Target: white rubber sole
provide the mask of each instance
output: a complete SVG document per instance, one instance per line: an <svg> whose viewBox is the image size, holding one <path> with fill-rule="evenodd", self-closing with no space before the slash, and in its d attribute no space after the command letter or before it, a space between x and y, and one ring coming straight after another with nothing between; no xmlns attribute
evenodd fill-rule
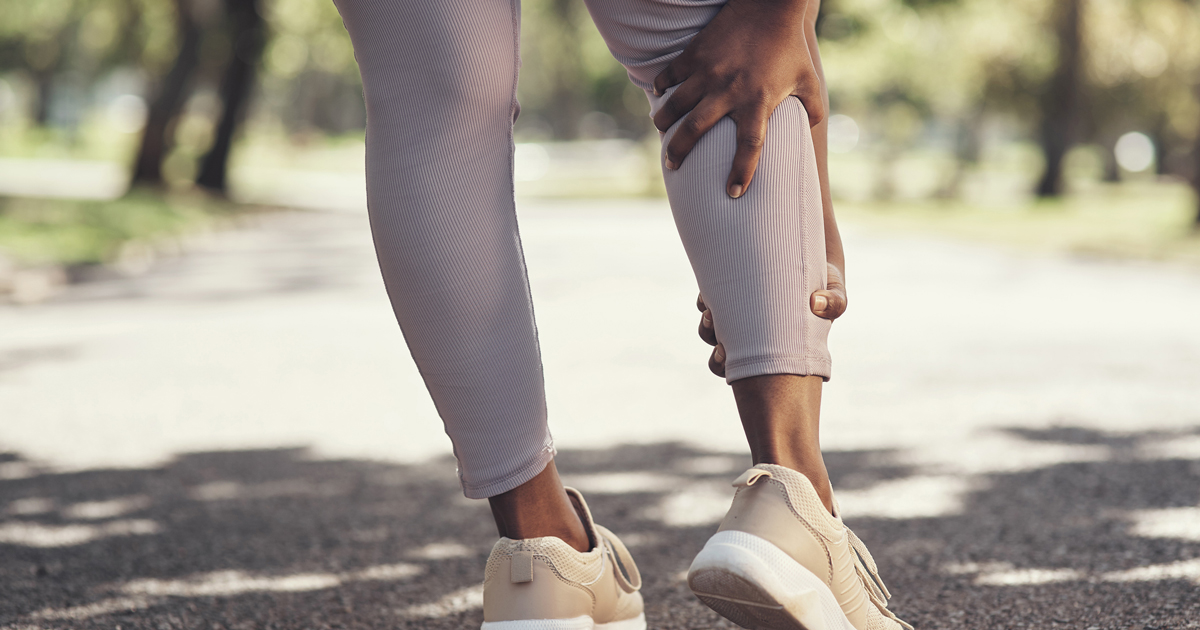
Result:
<svg viewBox="0 0 1200 630"><path fill-rule="evenodd" d="M516 620L510 621L486 622L482 624L481 630L646 630L646 621L643 613L634 618L601 624L596 624L591 617L586 616L564 619Z"/></svg>
<svg viewBox="0 0 1200 630"><path fill-rule="evenodd" d="M740 531L722 531L712 536L692 563L688 573L688 586L702 602L724 617L744 628L755 630L854 630L828 586L821 579L767 540Z"/></svg>

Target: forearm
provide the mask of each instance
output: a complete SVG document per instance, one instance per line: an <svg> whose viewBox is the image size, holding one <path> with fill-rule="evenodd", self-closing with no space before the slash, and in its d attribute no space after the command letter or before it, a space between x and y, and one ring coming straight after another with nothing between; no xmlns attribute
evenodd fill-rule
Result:
<svg viewBox="0 0 1200 630"><path fill-rule="evenodd" d="M828 115L820 123L812 128L812 132L820 186L823 212L827 262L834 265L845 274L845 264L843 248L834 212L828 173ZM829 97L820 57L815 29L817 15L819 11L819 0L811 0L806 8L805 39L814 68L820 82L820 92L825 111L829 112Z"/></svg>

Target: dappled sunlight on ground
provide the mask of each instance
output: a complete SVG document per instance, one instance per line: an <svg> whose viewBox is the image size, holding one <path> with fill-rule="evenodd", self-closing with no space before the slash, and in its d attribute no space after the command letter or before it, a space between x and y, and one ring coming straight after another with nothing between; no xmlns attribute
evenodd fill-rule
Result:
<svg viewBox="0 0 1200 630"><path fill-rule="evenodd" d="M47 471L0 483L0 628L87 628L94 627L461 628L480 622L482 564L495 537L486 502L462 500L450 459L410 466L353 460L318 460L296 449L199 453L179 456L163 467L134 470ZM901 464L904 453L888 451L831 451L826 460L847 521L871 548L894 595L893 609L922 628L1098 627L1188 627L1200 612L1200 543L1194 525L1200 505L1200 459L1148 457L1145 445L1192 439L1194 433L1112 433L1063 426L1036 433L1013 429L1013 441L1088 445L1106 448L1106 457L952 477ZM558 461L565 480L584 489L598 519L627 540L642 569L651 628L731 628L692 597L680 577L733 497L730 482L750 461L744 457L664 443L562 452Z"/></svg>

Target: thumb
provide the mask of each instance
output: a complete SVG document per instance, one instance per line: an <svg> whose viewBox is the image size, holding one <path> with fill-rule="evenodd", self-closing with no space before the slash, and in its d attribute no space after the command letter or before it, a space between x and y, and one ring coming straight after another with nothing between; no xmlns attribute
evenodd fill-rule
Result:
<svg viewBox="0 0 1200 630"><path fill-rule="evenodd" d="M830 320L834 320L841 316L846 310L847 301L844 292L833 290L817 290L811 295L810 302L810 308L813 313L819 317Z"/></svg>

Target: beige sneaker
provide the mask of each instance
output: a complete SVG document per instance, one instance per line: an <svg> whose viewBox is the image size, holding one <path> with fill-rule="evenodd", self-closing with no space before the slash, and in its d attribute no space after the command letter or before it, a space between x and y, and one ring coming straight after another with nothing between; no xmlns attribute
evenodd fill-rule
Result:
<svg viewBox="0 0 1200 630"><path fill-rule="evenodd" d="M486 567L484 587L484 630L645 630L646 626L640 589L641 577L627 549L612 532L594 523L590 512L580 493L571 487L566 489L582 518L592 544L592 550L582 554L555 536L518 540L501 538L493 548Z"/></svg>
<svg viewBox="0 0 1200 630"><path fill-rule="evenodd" d="M866 547L837 517L829 514L807 477L793 470L777 465L759 464L745 472L732 484L738 488L732 505L720 527L693 561L688 574L688 585L703 603L739 626L756 630L884 630L913 629L885 608L889 594Z"/></svg>

